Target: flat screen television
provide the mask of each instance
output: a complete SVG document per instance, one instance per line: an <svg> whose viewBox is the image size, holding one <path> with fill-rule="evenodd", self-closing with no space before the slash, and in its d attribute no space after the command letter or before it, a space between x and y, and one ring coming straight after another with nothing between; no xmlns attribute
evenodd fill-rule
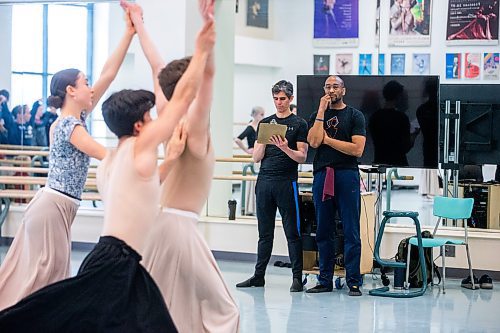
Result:
<svg viewBox="0 0 500 333"><path fill-rule="evenodd" d="M358 160L361 165L395 167L426 168L438 168L439 130L439 76L363 76L345 75L340 77L345 81L346 93L343 102L359 110L364 114L367 133L367 139L363 155ZM324 93L323 85L328 75L298 75L297 80L297 101L298 115L308 121L313 113L317 111L320 99ZM307 162L312 163L316 151L310 147Z"/></svg>
<svg viewBox="0 0 500 333"><path fill-rule="evenodd" d="M490 84L445 84L440 86L441 124L444 123L443 119L445 106L445 102L449 100L453 113L456 106L456 102L460 100L460 124L459 155L458 160L460 164L469 165L492 164L500 164L500 132L497 127L500 123L500 85ZM453 146L454 136L454 123L452 119L450 125L450 142ZM444 137L444 127L441 125L440 140L440 146L443 147ZM443 162L443 151L441 148L440 153L440 161Z"/></svg>

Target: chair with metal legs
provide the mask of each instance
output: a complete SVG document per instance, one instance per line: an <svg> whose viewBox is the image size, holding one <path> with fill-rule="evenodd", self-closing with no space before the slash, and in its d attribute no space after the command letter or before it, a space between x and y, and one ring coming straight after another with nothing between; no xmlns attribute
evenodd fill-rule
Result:
<svg viewBox="0 0 500 333"><path fill-rule="evenodd" d="M384 260L380 258L380 246L386 223L392 218L398 217L409 218L413 220L416 230L416 237L418 248L421 271L424 281L427 281L427 273L425 267L425 261L423 249L420 224L418 218L418 212L406 211L384 211L383 213L384 217L381 223L377 237L374 252L375 260L383 267L390 267L398 269L407 269L409 266L409 261L405 262L399 262ZM418 290L410 291L389 291L389 287L387 286L370 290L368 294L375 296L403 298L409 298L423 295L426 291L427 285L424 283L422 287Z"/></svg>
<svg viewBox="0 0 500 333"><path fill-rule="evenodd" d="M434 216L438 217L433 233L433 238L426 238L422 239L422 247L427 248L440 247L440 255L442 258L442 271L443 293L445 293L445 246L465 246L466 250L469 269L472 285L472 289L477 289L478 287L474 282L473 274L468 243L468 238L467 219L471 217L474 202L474 198L458 198L438 196L434 198L433 213ZM464 219L464 239L457 239L437 237L436 236L437 231L442 219ZM417 237L412 237L409 242L408 249L408 255L407 262L409 262L409 257L411 250L411 245L415 246L421 242ZM409 277L409 269L407 266L405 285L407 288ZM434 277L434 265L432 265L432 277Z"/></svg>

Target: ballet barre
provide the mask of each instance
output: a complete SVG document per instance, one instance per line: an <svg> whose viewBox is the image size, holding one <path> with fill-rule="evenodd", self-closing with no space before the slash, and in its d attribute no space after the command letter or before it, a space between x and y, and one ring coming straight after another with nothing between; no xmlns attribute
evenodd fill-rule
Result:
<svg viewBox="0 0 500 333"><path fill-rule="evenodd" d="M40 167L26 167L6 166L0 166L0 172L4 171L7 172L11 172L32 173L48 173L49 169L48 168ZM96 167L89 167L88 172L90 174L95 174L97 169Z"/></svg>
<svg viewBox="0 0 500 333"><path fill-rule="evenodd" d="M49 147L47 146L34 146L16 145L4 144L0 144L0 150L6 149L11 150L36 150L40 151L44 150L48 150Z"/></svg>
<svg viewBox="0 0 500 333"><path fill-rule="evenodd" d="M22 159L24 160L18 159L7 159L4 158L0 159L0 165L11 165L28 166L32 166L32 161L29 159ZM36 164L36 166L40 166L40 164L39 162L35 162Z"/></svg>
<svg viewBox="0 0 500 333"><path fill-rule="evenodd" d="M9 189L0 190L0 198L5 199L32 199L36 194L38 190L23 190ZM81 198L82 200L93 201L100 201L102 196L97 192L83 192Z"/></svg>
<svg viewBox="0 0 500 333"><path fill-rule="evenodd" d="M0 149L0 155L21 156L49 156L49 151L35 150L18 150L4 149Z"/></svg>
<svg viewBox="0 0 500 333"><path fill-rule="evenodd" d="M11 184L18 185L45 185L47 181L46 177L21 176L20 176L0 176L0 184L11 185ZM97 186L95 178L91 178L86 180L85 187L95 187Z"/></svg>
<svg viewBox="0 0 500 333"><path fill-rule="evenodd" d="M257 180L257 176L230 175L214 175L212 180L222 180L243 181L255 181ZM312 184L313 182L313 178L299 177L297 182L300 184Z"/></svg>
<svg viewBox="0 0 500 333"><path fill-rule="evenodd" d="M313 173L311 172L298 172L298 177L301 178L313 178ZM232 173L234 175L243 175L243 171L237 170L233 170Z"/></svg>
<svg viewBox="0 0 500 333"><path fill-rule="evenodd" d="M252 163L254 162L252 158L248 157L232 157L226 158L220 157L215 159L216 162L235 162L248 163Z"/></svg>

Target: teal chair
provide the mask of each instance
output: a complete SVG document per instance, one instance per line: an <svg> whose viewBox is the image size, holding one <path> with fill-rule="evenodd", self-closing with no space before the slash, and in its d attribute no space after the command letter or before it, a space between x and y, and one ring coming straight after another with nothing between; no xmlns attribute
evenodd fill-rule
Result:
<svg viewBox="0 0 500 333"><path fill-rule="evenodd" d="M434 216L438 217L433 233L433 238L422 238L422 246L425 248L429 248L440 247L440 254L442 258L442 271L443 293L445 293L445 246L465 246L467 255L470 277L471 275L473 289L477 289L474 282L469 249L468 244L468 236L467 221L464 222L464 239L459 239L441 238L436 236L437 231L442 219L463 219L465 220L471 217L474 202L474 198L458 198L438 196L434 198L433 213ZM410 260L411 246L418 246L419 241L416 237L412 237L409 241L407 263ZM408 286L409 270L407 266L406 273L406 286ZM432 264L432 277L434 277L434 268Z"/></svg>
<svg viewBox="0 0 500 333"><path fill-rule="evenodd" d="M410 218L414 223L417 237L416 237L419 255L420 268L424 281L427 281L427 273L425 267L424 251L423 250L420 223L418 219L418 212L408 211L384 211L383 214L384 218L381 222L380 228L376 240L374 251L374 257L375 259L381 267L387 267L405 270L408 271L409 261L405 262L399 262L382 259L380 257L380 247L385 228L386 223L388 223L391 218ZM385 297L404 298L409 298L421 296L426 292L427 284L424 283L419 290L407 291L390 291L388 286L373 289L369 291L369 295Z"/></svg>

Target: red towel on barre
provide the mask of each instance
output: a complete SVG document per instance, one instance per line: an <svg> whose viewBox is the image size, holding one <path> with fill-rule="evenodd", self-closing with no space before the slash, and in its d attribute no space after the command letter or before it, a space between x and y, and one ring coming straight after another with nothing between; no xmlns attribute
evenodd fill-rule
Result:
<svg viewBox="0 0 500 333"><path fill-rule="evenodd" d="M322 197L322 201L325 201L330 199L334 197L334 169L331 167L326 167L326 173L324 183L323 193Z"/></svg>

